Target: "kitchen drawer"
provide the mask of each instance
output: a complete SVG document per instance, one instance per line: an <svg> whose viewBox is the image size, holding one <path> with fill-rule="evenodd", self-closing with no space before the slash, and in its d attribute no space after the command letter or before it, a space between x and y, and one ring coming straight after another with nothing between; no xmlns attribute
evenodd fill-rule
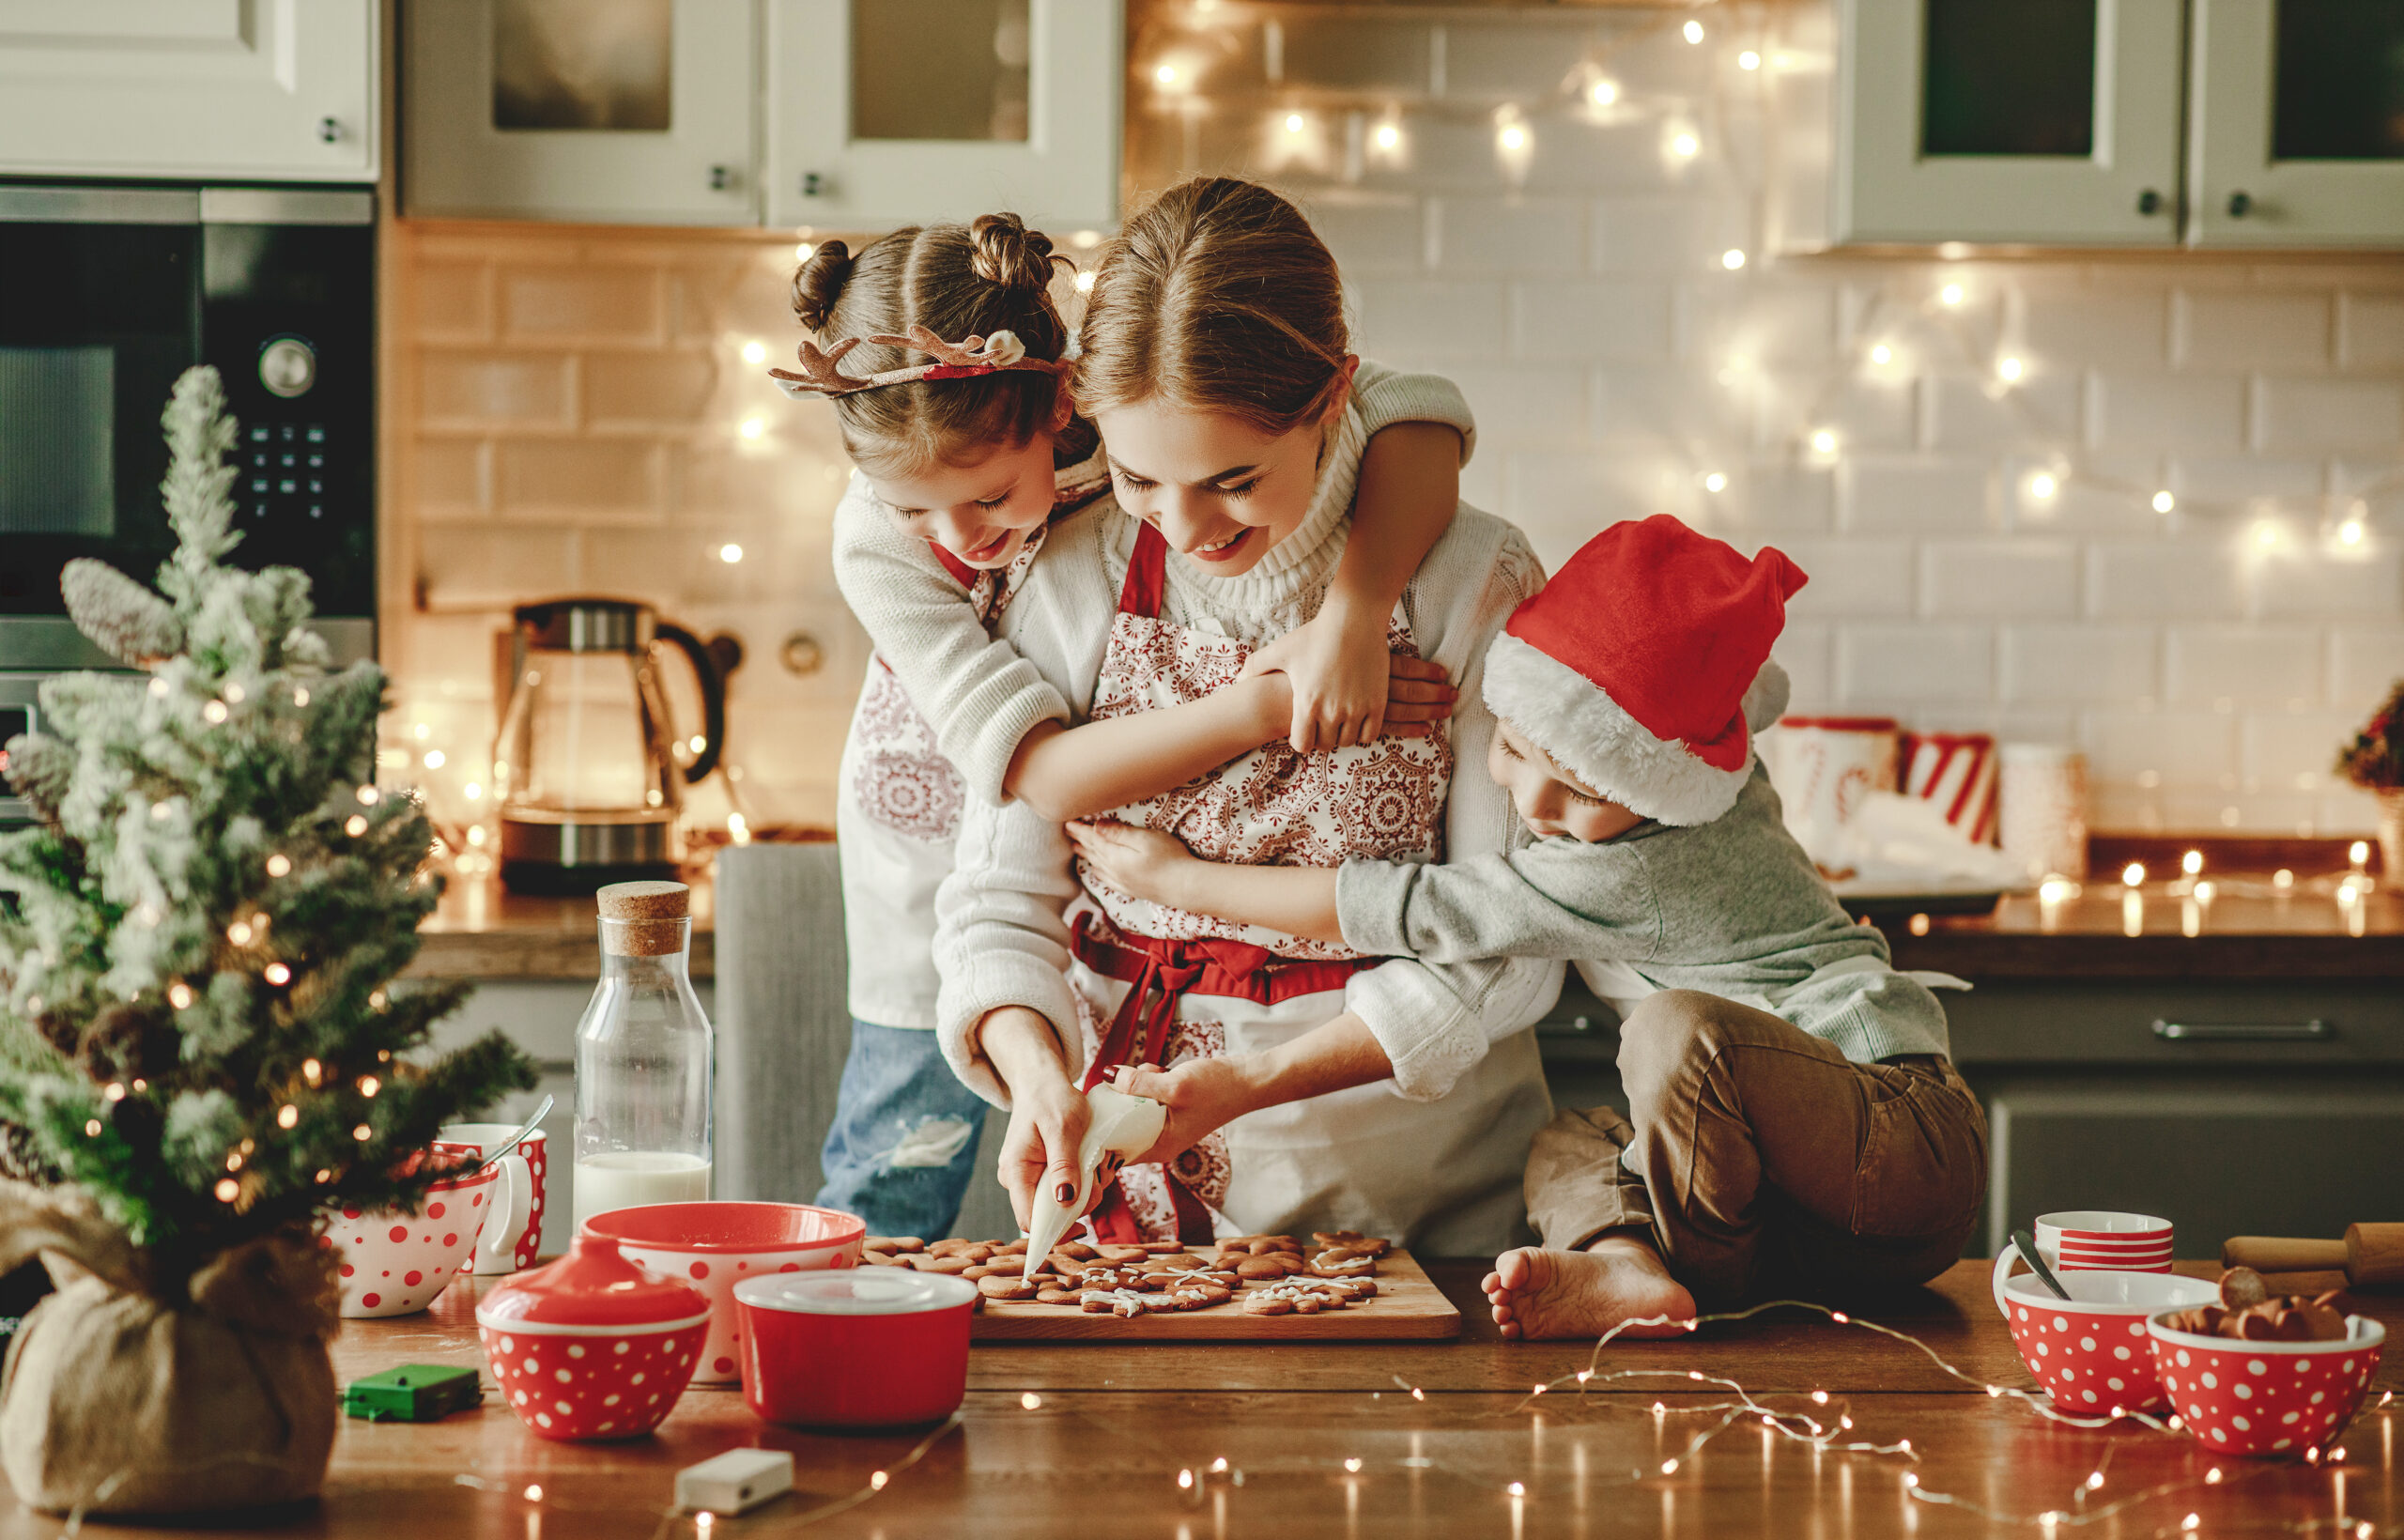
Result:
<svg viewBox="0 0 2404 1540"><path fill-rule="evenodd" d="M2075 983L2010 982L1943 993L1955 1060L1965 1067L2074 1064L2181 1070L2224 1066L2404 1067L2404 993L2382 983L2254 984L2203 981L2150 980L2122 983L2083 980Z"/></svg>
<svg viewBox="0 0 2404 1540"><path fill-rule="evenodd" d="M1992 1160L1987 1241L1990 1255L2038 1213L2068 1209L2104 1208L2160 1215L2174 1222L2180 1257L2215 1256L2224 1239L2238 1233L2336 1238L2350 1222L2404 1218L2396 1173L2404 1168L2404 1073L2336 1076L2317 1074L2099 1079L2016 1078L1980 1086L1989 1106Z"/></svg>

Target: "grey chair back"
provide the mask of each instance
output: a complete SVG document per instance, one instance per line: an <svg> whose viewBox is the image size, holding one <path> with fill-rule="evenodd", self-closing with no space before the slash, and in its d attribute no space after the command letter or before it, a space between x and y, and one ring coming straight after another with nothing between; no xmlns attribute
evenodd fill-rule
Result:
<svg viewBox="0 0 2404 1540"><path fill-rule="evenodd" d="M838 847L833 844L757 843L722 849L716 861L716 1194L725 1199L810 1202L822 1184L821 1150L834 1116L840 1076L850 1045L846 954ZM992 1177L1004 1118L996 1113L986 1119L977 1170L953 1234L982 1240L1018 1233L1005 1195Z"/></svg>

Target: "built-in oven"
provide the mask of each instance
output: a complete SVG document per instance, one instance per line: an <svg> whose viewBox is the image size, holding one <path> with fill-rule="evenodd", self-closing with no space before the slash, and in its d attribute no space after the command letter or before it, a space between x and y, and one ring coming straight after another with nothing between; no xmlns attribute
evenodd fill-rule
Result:
<svg viewBox="0 0 2404 1540"><path fill-rule="evenodd" d="M116 665L82 638L66 616L58 573L69 559L94 556L146 582L174 546L158 490L167 463L159 420L176 377L195 362L215 365L239 424L237 497L242 539L230 559L244 566L294 565L310 575L321 631L343 658L373 654L375 602L375 211L372 192L351 189L0 183L0 743L39 721L38 683L58 670ZM24 815L0 784L0 827Z"/></svg>

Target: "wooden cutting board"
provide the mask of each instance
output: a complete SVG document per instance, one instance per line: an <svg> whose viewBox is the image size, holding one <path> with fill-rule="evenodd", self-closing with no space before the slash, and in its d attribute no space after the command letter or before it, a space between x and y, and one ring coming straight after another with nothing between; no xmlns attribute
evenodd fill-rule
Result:
<svg viewBox="0 0 2404 1540"><path fill-rule="evenodd" d="M1378 1295L1370 1301L1314 1315L1258 1316L1245 1313L1239 1300L1205 1310L1148 1314L1131 1318L1027 1301L983 1301L983 1308L972 1320L972 1340L981 1343L1021 1341L1250 1341L1439 1339L1457 1336L1463 1328L1460 1314L1407 1251L1397 1246L1377 1263Z"/></svg>

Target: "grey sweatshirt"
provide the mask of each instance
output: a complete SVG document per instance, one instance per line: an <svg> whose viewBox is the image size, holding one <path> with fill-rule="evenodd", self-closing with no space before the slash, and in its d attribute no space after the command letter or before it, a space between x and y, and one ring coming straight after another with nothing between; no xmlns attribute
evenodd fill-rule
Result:
<svg viewBox="0 0 2404 1540"><path fill-rule="evenodd" d="M1758 763L1731 811L1706 824L1676 828L1649 822L1591 846L1564 837L1441 866L1352 861L1338 871L1337 905L1345 942L1357 949L1440 965L1479 958L1543 958L1621 964L1651 988L1700 990L1764 1009L1863 1063L1901 1055L1950 1053L1944 1009L1921 982L1893 971L1884 935L1851 920L1783 824L1780 800Z"/></svg>

